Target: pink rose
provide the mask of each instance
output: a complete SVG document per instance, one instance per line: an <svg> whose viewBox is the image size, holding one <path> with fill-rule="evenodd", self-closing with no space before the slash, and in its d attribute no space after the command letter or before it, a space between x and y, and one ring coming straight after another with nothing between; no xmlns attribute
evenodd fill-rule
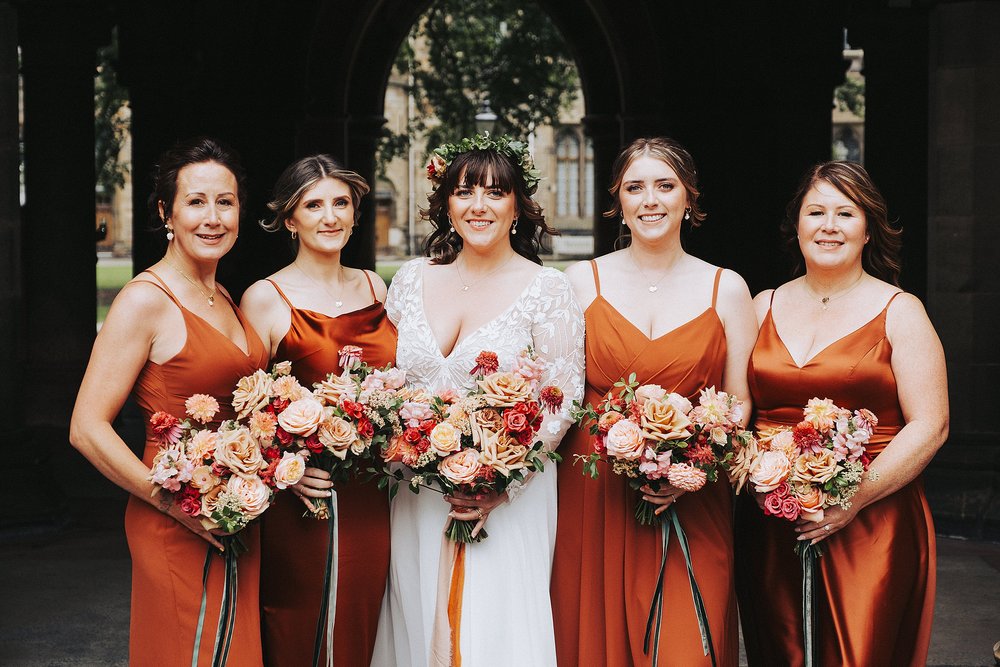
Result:
<svg viewBox="0 0 1000 667"><path fill-rule="evenodd" d="M407 401L403 403L399 411L400 418L406 426L417 429L422 421L428 420L434 418L434 413L429 405L425 403Z"/></svg>
<svg viewBox="0 0 1000 667"><path fill-rule="evenodd" d="M314 434L325 419L324 406L318 401L311 398L304 398L290 403L287 408L278 415L278 424L289 433L302 436L308 436Z"/></svg>
<svg viewBox="0 0 1000 667"><path fill-rule="evenodd" d="M663 398L667 395L667 391L664 388L654 384L649 384L638 387L635 391L635 398L641 407L649 400L659 400Z"/></svg>
<svg viewBox="0 0 1000 667"><path fill-rule="evenodd" d="M633 421L626 419L621 419L612 425L605 438L605 446L608 456L626 460L635 460L639 458L645 445L645 439L641 428Z"/></svg>
<svg viewBox="0 0 1000 667"><path fill-rule="evenodd" d="M446 479L456 485L470 485L474 483L479 473L481 466L478 452L473 449L464 449L449 456L441 461L439 465L439 472Z"/></svg>
<svg viewBox="0 0 1000 667"><path fill-rule="evenodd" d="M773 516L781 516L782 504L783 501L781 497L774 493L770 493L765 497L764 504L764 511L766 515Z"/></svg>
<svg viewBox="0 0 1000 667"><path fill-rule="evenodd" d="M793 497L786 497L781 502L781 513L784 518L793 521L797 519L800 513L801 508L799 502Z"/></svg>

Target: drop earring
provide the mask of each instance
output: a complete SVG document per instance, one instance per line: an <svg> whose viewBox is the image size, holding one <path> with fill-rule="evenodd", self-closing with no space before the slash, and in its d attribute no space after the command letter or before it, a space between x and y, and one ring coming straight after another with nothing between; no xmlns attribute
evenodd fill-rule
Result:
<svg viewBox="0 0 1000 667"><path fill-rule="evenodd" d="M690 207L685 209L684 218L685 221L690 220L690 215L691 211Z"/></svg>
<svg viewBox="0 0 1000 667"><path fill-rule="evenodd" d="M511 235L515 235L517 234L517 230L518 218L514 218L511 230Z"/></svg>
<svg viewBox="0 0 1000 667"><path fill-rule="evenodd" d="M173 228L165 224L164 226L166 230L167 228L166 238L168 242L172 241L174 238Z"/></svg>

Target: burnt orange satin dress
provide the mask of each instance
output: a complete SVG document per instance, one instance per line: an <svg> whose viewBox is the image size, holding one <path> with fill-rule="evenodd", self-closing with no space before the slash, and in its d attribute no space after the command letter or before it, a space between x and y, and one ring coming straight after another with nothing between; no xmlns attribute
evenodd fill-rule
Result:
<svg viewBox="0 0 1000 667"><path fill-rule="evenodd" d="M623 478L604 468L598 480L583 476L579 463L573 466L574 456L594 451L589 432L573 427L558 449L563 458L558 471L559 512L551 589L558 663L562 666L609 665L620 667L651 664L651 656L643 653L645 626L662 557L660 527L639 525L633 516L638 495ZM586 310L586 401L596 407L618 380L634 372L640 384L654 383L695 400L700 390L713 385L721 389L727 350L725 330L714 308L722 269L716 273L711 306L691 320L651 341L601 296L596 261L592 266L598 295ZM737 607L733 582L732 503L729 483L723 479L678 499L675 507L690 544L695 574L705 601L718 664L734 666L738 663ZM676 536L672 536L667 558L659 665L683 667L712 664L704 655L684 561Z"/></svg>
<svg viewBox="0 0 1000 667"><path fill-rule="evenodd" d="M311 665L322 598L328 539L328 522L304 516L305 507L299 499L285 492L262 518L262 550L261 597L263 645L267 664L276 667ZM336 609L333 641L334 665L368 665L372 654L389 564L389 505L387 493L377 488L377 483L354 480L337 484L339 515L339 549ZM306 388L333 372L340 373L338 351L347 344L363 347L363 361L378 368L395 361L396 331L372 289L372 305L334 317L294 307L279 288L273 285L291 310L291 326L276 350L274 361L292 361L292 372ZM322 661L327 661L324 647Z"/></svg>
<svg viewBox="0 0 1000 667"><path fill-rule="evenodd" d="M137 666L190 665L202 595L202 577L208 543L143 500L131 496L125 513L125 528L132 559L132 580L129 664ZM198 392L215 396L221 408L217 422L235 417L231 408L232 392L239 379L267 365L267 349L228 297L225 302L234 309L246 335L247 354L205 320L185 309L157 275L147 271L157 281L145 280L161 288L182 311L188 337L180 352L162 365L147 360L132 390L146 421L146 442L142 461L150 467L160 446L149 428L148 417L159 410L184 418L186 398ZM258 595L260 560L258 526L251 526L240 533L249 550L238 559L237 609L229 665L262 665ZM221 603L225 563L221 557L213 560L207 585L208 597L198 665L210 665Z"/></svg>
<svg viewBox="0 0 1000 667"><path fill-rule="evenodd" d="M926 664L935 594L936 553L933 524L920 477L898 491L862 509L848 526L821 542L825 554L818 560L816 590L816 619L817 665L917 667ZM880 419L867 451L876 456L905 424L891 367L892 350L885 333L887 306L869 323L825 347L801 368L797 366L778 335L770 310L764 320L750 363L749 382L757 414L756 428L797 424L810 397L828 398L847 409L868 408ZM801 567L794 551L795 535L792 522L764 515L748 494L737 502L737 578L745 645L750 666L803 665L801 610Z"/></svg>

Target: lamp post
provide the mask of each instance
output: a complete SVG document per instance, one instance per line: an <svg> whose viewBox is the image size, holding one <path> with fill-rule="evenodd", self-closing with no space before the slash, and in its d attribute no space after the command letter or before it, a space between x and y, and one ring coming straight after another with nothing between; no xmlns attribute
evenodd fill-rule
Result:
<svg viewBox="0 0 1000 667"><path fill-rule="evenodd" d="M482 134L492 133L494 131L498 117L494 111L490 107L489 99L485 98L481 104L479 111L475 116L475 124L477 133Z"/></svg>

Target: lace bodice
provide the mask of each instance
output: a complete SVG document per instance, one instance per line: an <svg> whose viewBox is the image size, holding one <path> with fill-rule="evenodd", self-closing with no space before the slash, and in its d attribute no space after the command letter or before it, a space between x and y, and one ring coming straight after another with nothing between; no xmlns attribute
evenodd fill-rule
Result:
<svg viewBox="0 0 1000 667"><path fill-rule="evenodd" d="M425 314L423 303L423 268L428 260L421 258L405 263L393 278L386 302L387 315L396 324L398 332L397 366L406 371L408 383L434 390L471 388L473 380L470 371L475 365L475 358L483 349L497 353L501 369L511 368L517 354L530 345L548 365L542 383L558 386L565 394L562 410L554 415L546 414L539 435L547 449L555 448L571 423L569 411L573 401L583 397L584 347L584 319L566 277L555 269L543 268L510 306L500 314L461 340L447 357L442 355Z"/></svg>

